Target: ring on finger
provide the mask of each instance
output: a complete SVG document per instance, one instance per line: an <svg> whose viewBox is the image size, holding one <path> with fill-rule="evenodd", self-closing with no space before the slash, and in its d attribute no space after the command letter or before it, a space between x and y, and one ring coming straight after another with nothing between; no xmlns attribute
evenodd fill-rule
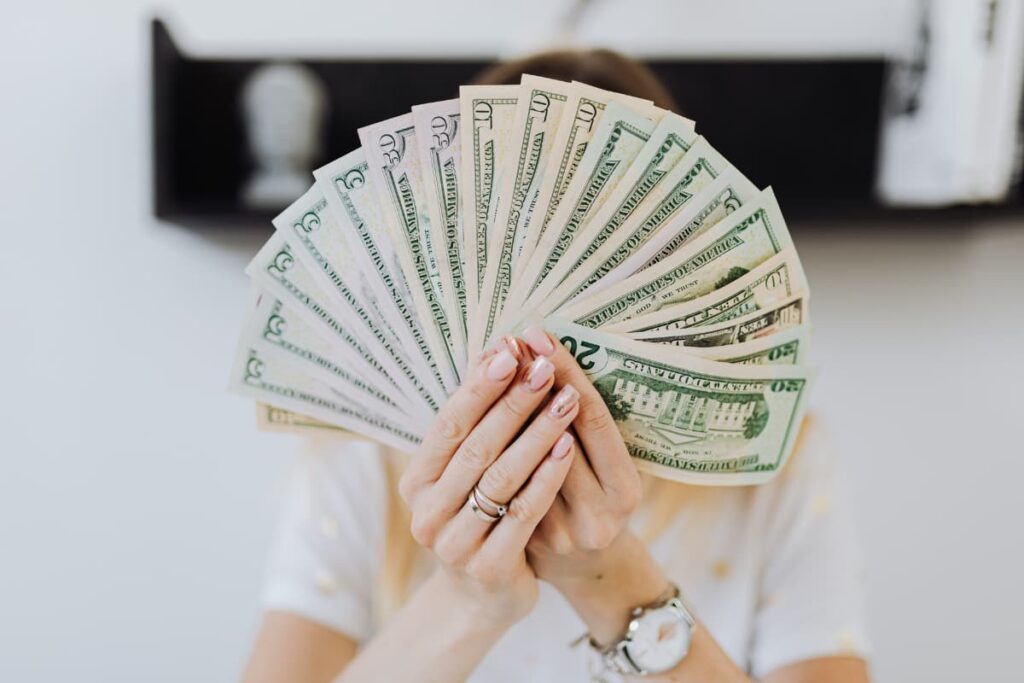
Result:
<svg viewBox="0 0 1024 683"><path fill-rule="evenodd" d="M498 503L482 492L478 483L474 488L472 494L478 506L490 514L499 517L504 517L508 511L508 505L503 505Z"/></svg>
<svg viewBox="0 0 1024 683"><path fill-rule="evenodd" d="M482 521L492 524L500 520L503 515L493 514L489 513L481 507L477 498L477 489L474 489L469 495L467 499L467 504L475 515Z"/></svg>

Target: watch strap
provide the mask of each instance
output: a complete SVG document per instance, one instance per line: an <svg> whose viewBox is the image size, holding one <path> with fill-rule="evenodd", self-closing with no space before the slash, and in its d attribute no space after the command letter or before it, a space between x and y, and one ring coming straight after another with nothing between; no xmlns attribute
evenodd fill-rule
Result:
<svg viewBox="0 0 1024 683"><path fill-rule="evenodd" d="M608 671L623 675L643 675L648 673L630 657L628 650L629 638L628 633L610 646L603 647L590 636L589 641L592 648L599 656L601 661ZM696 625L696 621L689 607L682 598L679 588L675 584L671 584L658 599L649 604L635 608L632 614L633 619L640 617L645 611L668 608L677 613L692 635Z"/></svg>

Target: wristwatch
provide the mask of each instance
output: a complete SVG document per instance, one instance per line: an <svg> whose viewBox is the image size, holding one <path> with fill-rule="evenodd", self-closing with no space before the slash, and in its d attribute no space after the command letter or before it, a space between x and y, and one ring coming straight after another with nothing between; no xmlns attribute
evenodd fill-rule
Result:
<svg viewBox="0 0 1024 683"><path fill-rule="evenodd" d="M591 638L590 644L597 652L604 666L613 672L620 674L644 675L660 673L671 670L683 660L688 653L697 622L681 598L678 587L671 584L666 596L649 605L637 607L633 611L625 634L618 642L603 648Z"/></svg>

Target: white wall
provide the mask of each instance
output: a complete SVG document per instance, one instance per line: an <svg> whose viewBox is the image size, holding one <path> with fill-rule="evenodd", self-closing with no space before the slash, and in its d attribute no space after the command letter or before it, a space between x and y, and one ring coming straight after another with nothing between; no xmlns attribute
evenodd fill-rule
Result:
<svg viewBox="0 0 1024 683"><path fill-rule="evenodd" d="M193 46L206 52L261 54L269 52L325 54L476 54L513 53L546 45L560 34L558 28L570 1L534 0L484 4L477 1L360 3L292 2L257 8L238 3L176 2L171 13ZM619 0L596 0L583 16L578 37L581 42L605 45L635 54L764 55L794 55L873 56L890 53L903 43L914 4L911 0L731 0Z"/></svg>
<svg viewBox="0 0 1024 683"><path fill-rule="evenodd" d="M223 392L247 283L241 271L263 234L198 234L154 221L149 212L147 49L144 5L103 2L24 6L0 24L0 204L7 241L0 267L2 339L0 438L0 681L227 681L240 668L257 616L256 600L279 487L292 440L254 432L250 404ZM870 560L871 620L876 647L875 668L879 681L1018 681L1016 652L1023 598L1015 585L1024 568L1018 523L1024 510L1017 488L1024 475L1020 438L1021 372L1024 224L847 226L835 231L798 229L796 237L813 282L817 356L824 369L815 402L841 438ZM267 41L283 51L308 34L311 50L336 43L408 47L429 11L412 2L392 24L370 14L395 3L365 3L360 22L349 22L340 3L288 3L264 15L251 4L223 5L192 0L175 5L180 22L198 46L257 53ZM799 16L827 29L837 45L848 27L871 53L883 49L872 28L888 2L845 2ZM474 21L478 37L464 45L505 49L504 38L530 26L502 8ZM777 3L775 30L792 25L784 8L809 8L814 2ZM451 3L439 20L452 37ZM697 23L688 36L717 29Z"/></svg>

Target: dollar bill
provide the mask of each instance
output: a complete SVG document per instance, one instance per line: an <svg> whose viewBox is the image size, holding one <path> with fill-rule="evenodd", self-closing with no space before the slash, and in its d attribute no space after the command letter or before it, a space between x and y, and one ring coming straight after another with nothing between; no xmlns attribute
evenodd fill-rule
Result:
<svg viewBox="0 0 1024 683"><path fill-rule="evenodd" d="M511 313L532 311L531 300L554 266L564 255L590 217L600 208L628 170L630 165L647 142L656 125L652 119L616 102L611 102L607 106L599 124L579 163L574 176L528 262L524 262L522 278L517 281L518 294L509 305ZM502 327L508 329L514 328L520 320L520 316L510 315L503 318Z"/></svg>
<svg viewBox="0 0 1024 683"><path fill-rule="evenodd" d="M257 428L262 431L296 434L310 436L327 436L345 439L353 439L364 440L366 439L351 431L305 415L257 401L255 404Z"/></svg>
<svg viewBox="0 0 1024 683"><path fill-rule="evenodd" d="M798 294L804 294L808 291L806 279L795 249L790 248L783 251L758 266L742 277L720 289L690 301L665 307L653 313L605 326L605 331L619 333L632 332L639 333L675 330L718 324L769 308L781 301Z"/></svg>
<svg viewBox="0 0 1024 683"><path fill-rule="evenodd" d="M768 188L759 199L731 215L678 253L600 293L570 304L560 311L561 316L587 326L598 327L657 311L665 306L693 299L725 286L777 253L791 247L792 241L772 192Z"/></svg>
<svg viewBox="0 0 1024 683"><path fill-rule="evenodd" d="M440 391L444 392L444 381L439 362L429 341L402 269L398 254L385 221L379 214L377 200L369 182L369 169L364 151L360 148L314 171L317 186L322 190L332 211L339 235L323 231L310 232L309 239L313 241L325 240L322 249L327 253L334 249L329 242L335 239L343 242L344 248L358 254L357 261L369 284L376 292L376 299L404 348L409 349L420 359L420 364L429 369L429 376Z"/></svg>
<svg viewBox="0 0 1024 683"><path fill-rule="evenodd" d="M561 284L588 256L601 247L633 213L639 206L662 182L696 142L699 137L692 131L692 121L669 113L659 123L603 205L582 224L571 244L566 245L566 249L544 267L549 273L527 301L528 306L543 315L558 308L555 293Z"/></svg>
<svg viewBox="0 0 1024 683"><path fill-rule="evenodd" d="M641 341L669 344L686 347L715 347L739 344L776 333L789 328L799 326L808 322L807 293L801 293L784 299L761 310L754 311L740 317L715 324L674 330L662 330L626 334L631 338Z"/></svg>
<svg viewBox="0 0 1024 683"><path fill-rule="evenodd" d="M459 382L458 367L453 346L451 329L440 291L440 277L436 256L433 251L434 240L424 198L426 191L415 141L415 131L411 113L358 129L358 134L367 159L372 186L386 214L384 218L391 228L402 270L417 308L447 393L453 392Z"/></svg>
<svg viewBox="0 0 1024 683"><path fill-rule="evenodd" d="M458 98L418 105L411 112L358 130L361 148L319 169L314 186L274 220L276 233L247 267L253 289L231 377L231 387L257 401L261 429L370 439L407 452L413 450L484 345L530 321L546 325L567 346L606 402L638 467L660 476L696 484L755 484L768 480L785 465L801 420L812 375L807 362L810 334L807 281L771 189L760 191L694 130L693 123L644 101L582 85L526 75L518 86L464 86Z"/></svg>
<svg viewBox="0 0 1024 683"><path fill-rule="evenodd" d="M810 325L807 324L789 328L770 335L750 339L736 344L702 347L686 347L684 352L702 358L735 364L758 365L790 365L806 363L809 350ZM641 341L637 343L661 345L660 340Z"/></svg>
<svg viewBox="0 0 1024 683"><path fill-rule="evenodd" d="M662 177L653 177L648 185L642 185L647 195L615 211L604 211L591 222L566 256L567 261L573 261L578 264L557 287L545 304L552 309L559 307L603 280L629 257L655 238L658 233L681 214L695 195L733 166L703 138L699 138L677 164ZM601 226L591 231L591 226ZM611 203L604 208L611 209Z"/></svg>
<svg viewBox="0 0 1024 683"><path fill-rule="evenodd" d="M394 418L396 422L413 420L387 392L369 382L355 369L337 362L332 357L332 343L319 334L298 314L272 295L253 285L245 326L243 330L245 345L254 348L267 357L272 357L299 372L321 381L375 412Z"/></svg>
<svg viewBox="0 0 1024 683"><path fill-rule="evenodd" d="M541 180L532 214L529 218L522 250L513 271L515 281L521 281L525 261L530 257L545 231L572 181L593 136L598 129L609 103L614 102L657 123L667 112L654 106L650 101L612 92L574 81L559 125L552 143L550 167Z"/></svg>
<svg viewBox="0 0 1024 683"><path fill-rule="evenodd" d="M692 356L671 347L643 343L561 321L551 320L548 328L569 349L606 402L629 450L640 468L666 478L688 483L710 485L752 485L769 480L787 461L804 414L813 371L805 365L757 365L725 363Z"/></svg>
<svg viewBox="0 0 1024 683"><path fill-rule="evenodd" d="M382 304L357 260L356 253L348 244L338 226L320 187L315 185L273 220L275 228L285 235L294 255L301 260L322 291L330 293L330 302L344 311L343 316L360 324L355 333L372 347L379 356L386 356L389 362L389 371L401 374L418 395L433 406L440 405L446 395L442 387L425 383L422 378L429 378L424 365L412 361L409 352L397 341L395 329L385 315Z"/></svg>
<svg viewBox="0 0 1024 683"><path fill-rule="evenodd" d="M440 279L440 290L449 318L452 344L459 375L463 374L467 359L467 311L465 271L463 251L463 225L459 178L461 159L460 101L456 98L412 107L412 113L423 177L428 187L425 196L434 242L434 248Z"/></svg>
<svg viewBox="0 0 1024 683"><path fill-rule="evenodd" d="M510 292L514 267L526 236L525 232L553 146L556 131L572 89L571 83L527 75L522 77L521 88L508 142L512 146L510 164L502 175L498 195L503 198L497 210L489 241L487 261L479 299L479 319L473 326L475 336L470 345L475 348L481 348L492 332Z"/></svg>
<svg viewBox="0 0 1024 683"><path fill-rule="evenodd" d="M462 123L462 165L460 176L467 185L472 178L472 183L463 194L464 238L463 253L465 262L468 338L473 339L479 299L487 266L490 229L502 201L498 195L499 179L497 175L513 154L511 132L521 88L517 85L494 86L461 86L460 91L460 119ZM467 352L474 355L478 350L470 347Z"/></svg>
<svg viewBox="0 0 1024 683"><path fill-rule="evenodd" d="M414 452L422 436L373 413L321 382L296 372L242 344L239 348L231 374L229 386L232 391L273 406L312 417L321 421L360 433L404 452Z"/></svg>
<svg viewBox="0 0 1024 683"><path fill-rule="evenodd" d="M352 368L360 368L365 380L389 392L392 400L412 415L431 416L440 407L428 393L421 393L417 388L387 356L379 356L353 331L352 318L338 308L328 295L319 288L311 274L294 255L293 249L282 233L275 233L246 268L246 272L255 283L279 299L292 305L314 329L318 330L335 344L335 354Z"/></svg>
<svg viewBox="0 0 1024 683"><path fill-rule="evenodd" d="M760 196L760 191L735 168L729 168L703 188L685 205L680 213L662 229L652 234L648 240L639 246L601 280L590 285L588 295L596 293L635 273L650 267L672 255L689 242L697 238L728 215Z"/></svg>
<svg viewBox="0 0 1024 683"><path fill-rule="evenodd" d="M588 285L585 296L591 297L635 274L673 255L685 245L715 225L729 214L757 198L761 192L734 168L730 168L697 193L683 208L677 217L652 235L648 241L638 247L621 262L599 279Z"/></svg>

